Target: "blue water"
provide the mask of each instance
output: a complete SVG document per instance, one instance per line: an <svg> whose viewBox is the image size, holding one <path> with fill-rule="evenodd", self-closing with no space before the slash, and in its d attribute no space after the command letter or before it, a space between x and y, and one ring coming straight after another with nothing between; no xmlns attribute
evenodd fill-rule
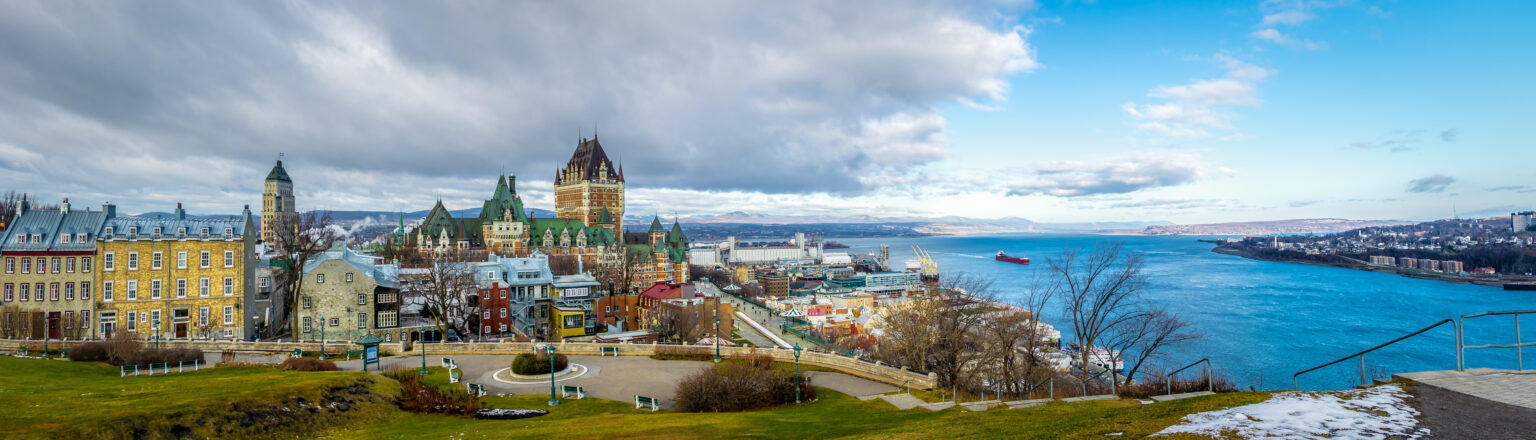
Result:
<svg viewBox="0 0 1536 440"><path fill-rule="evenodd" d="M1536 309L1536 292L1505 291L1499 288L1414 279L1395 275L1319 266L1259 261L1209 252L1215 245L1196 241L1196 237L1161 237L1073 235L1023 235L881 239L836 239L852 246L851 253L877 253L880 242L891 244L891 263L898 269L913 255L911 245L919 245L931 254L945 276L958 273L987 278L1003 299L1020 299L1035 272L1049 271L1046 261L1071 246L1090 247L1098 240L1122 241L1126 248L1145 254L1144 273L1150 283L1142 297L1163 304L1193 323L1204 338L1197 343L1169 351L1160 364L1176 368L1208 356L1217 370L1242 387L1290 388L1292 374L1386 342L1446 318L1487 311ZM1366 355L1367 369L1400 372L1454 369L1454 330L1447 325ZM1466 322L1466 345L1513 344L1516 332L1512 317L1481 317ZM1350 360L1300 377L1302 389L1334 389L1346 387L1359 377L1359 360ZM1467 350L1467 367L1516 368L1516 356L1513 349ZM1071 340L1070 326L1060 320L1060 304L1053 304L1041 313ZM997 262L992 259L997 250L1033 259L1029 266ZM1536 340L1536 316L1525 317L1523 341ZM1526 364L1536 369L1536 350L1526 350Z"/></svg>

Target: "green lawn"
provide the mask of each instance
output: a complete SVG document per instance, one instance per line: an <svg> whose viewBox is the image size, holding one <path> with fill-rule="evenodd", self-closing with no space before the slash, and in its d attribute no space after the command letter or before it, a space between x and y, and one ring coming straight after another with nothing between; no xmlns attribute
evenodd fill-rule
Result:
<svg viewBox="0 0 1536 440"><path fill-rule="evenodd" d="M326 417L326 412L298 424L297 431L244 432L242 436L365 438L861 438L1103 438L1106 433L1123 432L1126 439L1158 431L1190 413L1259 402L1267 398L1267 393L1232 393L1147 405L1132 401L1100 401L1052 404L1029 409L968 412L955 408L935 413L920 409L900 411L879 400L864 402L827 389L818 389L821 400L800 406L742 413L702 414L636 411L630 403L597 399L563 400L561 405L549 408L546 396L485 397L486 407L501 408L549 409L551 414L530 419L498 421L406 413L385 402ZM0 407L7 411L0 419L0 438L36 437L75 438L70 424L82 424L101 437L124 437L128 425L163 437L177 423L159 419L188 420L237 414L249 409L250 402L279 401L305 395L316 402L328 390L365 384L367 389L384 396L398 395L398 384L375 374L352 372L300 373L257 367L216 368L202 372L120 379L114 366L0 357ZM441 369L432 368L426 384L449 386ZM203 427L195 436L219 436L215 428Z"/></svg>

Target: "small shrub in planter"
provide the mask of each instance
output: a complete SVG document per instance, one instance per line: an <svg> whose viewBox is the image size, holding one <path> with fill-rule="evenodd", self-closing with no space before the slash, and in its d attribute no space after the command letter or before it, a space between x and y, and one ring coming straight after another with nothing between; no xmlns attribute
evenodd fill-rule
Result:
<svg viewBox="0 0 1536 440"><path fill-rule="evenodd" d="M333 362L307 358L288 358L278 365L277 369L292 371L337 371L338 367Z"/></svg>
<svg viewBox="0 0 1536 440"><path fill-rule="evenodd" d="M531 354L525 353L517 355L511 363L510 368L514 374L523 375L539 375L551 373L549 356L541 351L536 354ZM563 354L555 354L554 371L564 371L568 366L568 358Z"/></svg>
<svg viewBox="0 0 1536 440"><path fill-rule="evenodd" d="M519 409L480 409L475 414L475 418L482 419L507 420L511 420L535 417L548 414L548 411L541 410Z"/></svg>

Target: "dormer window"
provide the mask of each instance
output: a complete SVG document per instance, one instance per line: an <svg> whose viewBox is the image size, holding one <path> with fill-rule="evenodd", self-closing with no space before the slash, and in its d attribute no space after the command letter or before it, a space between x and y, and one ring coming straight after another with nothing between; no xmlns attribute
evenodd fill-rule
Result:
<svg viewBox="0 0 1536 440"><path fill-rule="evenodd" d="M32 244L41 244L42 240L42 234L32 234Z"/></svg>
<svg viewBox="0 0 1536 440"><path fill-rule="evenodd" d="M27 239L27 234L17 234L16 237L16 244L25 244Z"/></svg>
<svg viewBox="0 0 1536 440"><path fill-rule="evenodd" d="M60 234L59 242L62 244L67 244L71 243L71 239L72 235L70 234Z"/></svg>
<svg viewBox="0 0 1536 440"><path fill-rule="evenodd" d="M106 226L104 232L105 238L110 239L112 238L114 233L113 229L115 229L111 226Z"/></svg>
<svg viewBox="0 0 1536 440"><path fill-rule="evenodd" d="M135 239L138 232L138 227L136 226L130 226L128 232L129 238L130 240Z"/></svg>
<svg viewBox="0 0 1536 440"><path fill-rule="evenodd" d="M206 238L208 237L210 232L210 228L206 227L201 227L200 232L202 237Z"/></svg>
<svg viewBox="0 0 1536 440"><path fill-rule="evenodd" d="M224 231L224 238L229 239L233 238L233 229L231 228L225 228Z"/></svg>
<svg viewBox="0 0 1536 440"><path fill-rule="evenodd" d="M152 228L152 236L158 238L162 233L162 227L158 226Z"/></svg>
<svg viewBox="0 0 1536 440"><path fill-rule="evenodd" d="M180 238L185 238L187 232L186 227L179 227L177 233L177 237Z"/></svg>

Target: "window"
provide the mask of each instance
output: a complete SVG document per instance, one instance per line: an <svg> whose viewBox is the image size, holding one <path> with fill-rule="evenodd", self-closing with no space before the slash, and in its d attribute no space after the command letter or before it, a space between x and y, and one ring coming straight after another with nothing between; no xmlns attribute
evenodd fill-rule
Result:
<svg viewBox="0 0 1536 440"><path fill-rule="evenodd" d="M23 283L19 285L19 291L20 301L24 302L29 301L30 297L30 293L29 284Z"/></svg>
<svg viewBox="0 0 1536 440"><path fill-rule="evenodd" d="M80 282L79 285L80 294L80 298L87 301L91 300L91 286L89 282Z"/></svg>
<svg viewBox="0 0 1536 440"><path fill-rule="evenodd" d="M177 230L177 238L182 239L186 238L186 231L187 233L186 227L179 227Z"/></svg>
<svg viewBox="0 0 1536 440"><path fill-rule="evenodd" d="M211 255L210 251L204 251L200 252L200 268L209 268L211 264Z"/></svg>
<svg viewBox="0 0 1536 440"><path fill-rule="evenodd" d="M224 255L223 266L227 268L234 266L234 251L230 250L225 250Z"/></svg>
<svg viewBox="0 0 1536 440"><path fill-rule="evenodd" d="M158 329L160 321L161 315L160 310L151 310L149 315L150 323L153 329Z"/></svg>
<svg viewBox="0 0 1536 440"><path fill-rule="evenodd" d="M271 280L267 277L259 277L259 287L264 291L270 289L270 284Z"/></svg>
<svg viewBox="0 0 1536 440"><path fill-rule="evenodd" d="M27 235L25 234L17 234L16 237L16 244L25 244L26 242Z"/></svg>
<svg viewBox="0 0 1536 440"><path fill-rule="evenodd" d="M51 301L58 301L60 298L60 294L59 283L51 283L50 286L49 297Z"/></svg>
<svg viewBox="0 0 1536 440"><path fill-rule="evenodd" d="M389 311L387 312L380 312L378 315L378 327L383 328L387 328L396 327L398 324L398 312Z"/></svg>
<svg viewBox="0 0 1536 440"><path fill-rule="evenodd" d="M354 282L354 273L350 272L349 272L345 274L345 279L347 283L351 283Z"/></svg>
<svg viewBox="0 0 1536 440"><path fill-rule="evenodd" d="M200 227L200 234L203 238L207 238L208 237L210 232L210 228L206 227L202 227L201 229Z"/></svg>
<svg viewBox="0 0 1536 440"><path fill-rule="evenodd" d="M308 316L302 318L302 322L303 332L312 332L312 317L306 317Z"/></svg>
<svg viewBox="0 0 1536 440"><path fill-rule="evenodd" d="M187 261L187 251L177 251L177 269L186 269Z"/></svg>
<svg viewBox="0 0 1536 440"><path fill-rule="evenodd" d="M14 284L6 283L3 287L3 300L6 302L11 302L15 300L14 295L15 293Z"/></svg>
<svg viewBox="0 0 1536 440"><path fill-rule="evenodd" d="M153 270L158 270L162 269L162 252L156 251L152 253L151 268Z"/></svg>
<svg viewBox="0 0 1536 440"><path fill-rule="evenodd" d="M481 319L488 320L489 320L491 316L489 311L488 310L483 312L483 318Z"/></svg>
<svg viewBox="0 0 1536 440"><path fill-rule="evenodd" d="M234 278L230 277L224 277L224 295L229 296L234 295Z"/></svg>
<svg viewBox="0 0 1536 440"><path fill-rule="evenodd" d="M199 326L207 326L209 318L209 307L200 307L199 310L198 320Z"/></svg>
<svg viewBox="0 0 1536 440"><path fill-rule="evenodd" d="M367 297L365 293L360 293L357 295L358 305L366 305L367 303Z"/></svg>
<svg viewBox="0 0 1536 440"><path fill-rule="evenodd" d="M106 226L104 230L104 234L106 238L111 239L113 235L114 231L114 227L110 226Z"/></svg>
<svg viewBox="0 0 1536 440"><path fill-rule="evenodd" d="M90 310L80 310L81 322L81 329L90 329Z"/></svg>
<svg viewBox="0 0 1536 440"><path fill-rule="evenodd" d="M209 278L204 277L199 280L199 297L208 297L210 293L210 282Z"/></svg>
<svg viewBox="0 0 1536 440"><path fill-rule="evenodd" d="M308 296L303 296L302 299L303 308L308 309L312 308L311 298Z"/></svg>
<svg viewBox="0 0 1536 440"><path fill-rule="evenodd" d="M103 301L114 301L113 293L114 295L113 288L114 281L103 281Z"/></svg>
<svg viewBox="0 0 1536 440"><path fill-rule="evenodd" d="M5 273L14 273L16 265L14 257L6 257L5 260Z"/></svg>
<svg viewBox="0 0 1536 440"><path fill-rule="evenodd" d="M507 318L507 309L505 308L500 308L500 318Z"/></svg>
<svg viewBox="0 0 1536 440"><path fill-rule="evenodd" d="M103 255L103 267L104 271L115 271L115 252L105 252Z"/></svg>
<svg viewBox="0 0 1536 440"><path fill-rule="evenodd" d="M30 273L31 264L32 260L27 258L21 258L21 273L25 274Z"/></svg>
<svg viewBox="0 0 1536 440"><path fill-rule="evenodd" d="M176 298L186 298L186 293L187 285L185 279L176 279Z"/></svg>
<svg viewBox="0 0 1536 440"><path fill-rule="evenodd" d="M138 227L136 226L130 226L128 232L130 240L136 238L136 234L138 233Z"/></svg>
<svg viewBox="0 0 1536 440"><path fill-rule="evenodd" d="M56 274L61 272L61 263L62 259L59 257L52 257L52 273Z"/></svg>
<svg viewBox="0 0 1536 440"><path fill-rule="evenodd" d="M152 228L152 234L155 238L159 238L162 232L162 227L158 226L156 226Z"/></svg>
<svg viewBox="0 0 1536 440"><path fill-rule="evenodd" d="M329 326L333 327L337 327L340 323L339 318L335 317L333 317L329 319Z"/></svg>
<svg viewBox="0 0 1536 440"><path fill-rule="evenodd" d="M128 255L128 270L138 270L138 252L130 252Z"/></svg>
<svg viewBox="0 0 1536 440"><path fill-rule="evenodd" d="M316 274L316 278L317 284L323 284L325 281L325 276L322 272L322 274Z"/></svg>
<svg viewBox="0 0 1536 440"><path fill-rule="evenodd" d="M485 325L484 327L483 325L483 334L489 334L491 330L490 331L491 327L489 325Z"/></svg>
<svg viewBox="0 0 1536 440"><path fill-rule="evenodd" d="M151 282L151 299L160 299L161 297L162 280L158 279L152 279Z"/></svg>
<svg viewBox="0 0 1536 440"><path fill-rule="evenodd" d="M41 240L42 236L41 234L32 234L31 239L32 237L32 244L41 244Z"/></svg>
<svg viewBox="0 0 1536 440"><path fill-rule="evenodd" d="M367 313L359 313L357 319L357 323L358 329L367 329Z"/></svg>
<svg viewBox="0 0 1536 440"><path fill-rule="evenodd" d="M81 257L81 273L90 273L93 269L93 257Z"/></svg>
<svg viewBox="0 0 1536 440"><path fill-rule="evenodd" d="M76 259L77 258L73 257L66 258L65 269L66 273L74 273L76 265Z"/></svg>
<svg viewBox="0 0 1536 440"><path fill-rule="evenodd" d="M128 311L127 314L126 326L127 331L135 331L137 328L137 316L138 316L136 311Z"/></svg>
<svg viewBox="0 0 1536 440"><path fill-rule="evenodd" d="M126 286L126 299L131 301L137 299L137 280L128 280Z"/></svg>
<svg viewBox="0 0 1536 440"><path fill-rule="evenodd" d="M234 323L234 310L233 306L224 306L224 315L223 324L229 325Z"/></svg>
<svg viewBox="0 0 1536 440"><path fill-rule="evenodd" d="M224 235L225 239L231 239L233 236L233 229L231 228L225 228L224 231Z"/></svg>
<svg viewBox="0 0 1536 440"><path fill-rule="evenodd" d="M75 292L75 283L64 283L65 295L65 300L74 300Z"/></svg>

